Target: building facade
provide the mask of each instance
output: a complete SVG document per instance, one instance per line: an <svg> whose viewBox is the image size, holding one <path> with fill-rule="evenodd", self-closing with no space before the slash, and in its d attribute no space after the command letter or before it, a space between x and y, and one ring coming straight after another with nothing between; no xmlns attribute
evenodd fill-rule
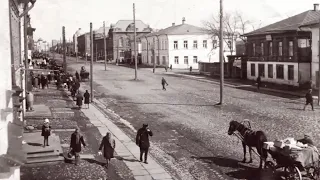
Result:
<svg viewBox="0 0 320 180"><path fill-rule="evenodd" d="M109 27L105 27L105 31L103 27L100 27L98 30L94 31L94 43L93 41L94 49L94 59L100 60L104 60L104 48L105 50L104 43L104 31L107 39L109 30L110 29Z"/></svg>
<svg viewBox="0 0 320 180"><path fill-rule="evenodd" d="M178 25L172 24L172 26L157 32L151 33L141 38L142 50L142 63L145 64L150 65L165 66L171 66L171 64L173 68L183 69L191 67L198 70L198 62L219 62L219 50L217 37L213 37L208 31L204 31L202 28L191 25L185 23L185 18L182 19L182 24ZM230 54L225 46L225 59L227 59L226 56Z"/></svg>
<svg viewBox="0 0 320 180"><path fill-rule="evenodd" d="M311 50L311 44L315 43L311 40L312 35L311 30L301 28L310 24L310 21L317 20L320 18L320 12L315 5L314 10L310 10L299 14L278 22L246 34L247 38L247 53L248 57L247 68L247 75L248 79L255 80L260 74L262 81L295 86L302 86L310 82L312 78L312 71L313 67L312 63L312 54L314 54Z"/></svg>
<svg viewBox="0 0 320 180"><path fill-rule="evenodd" d="M107 59L111 61L116 61L114 60L119 59L119 62L124 62L129 60L125 58L127 53L130 52L131 54L132 49L131 49L134 36L134 24L132 20L119 20L115 25L111 25L110 29L108 33L107 44L107 54L108 58ZM137 36L150 34L152 30L150 27L140 20L136 20L136 34Z"/></svg>
<svg viewBox="0 0 320 180"><path fill-rule="evenodd" d="M85 33L77 37L77 44L78 52L80 56L84 56L84 58L86 54L90 56L91 56L90 53L90 33Z"/></svg>

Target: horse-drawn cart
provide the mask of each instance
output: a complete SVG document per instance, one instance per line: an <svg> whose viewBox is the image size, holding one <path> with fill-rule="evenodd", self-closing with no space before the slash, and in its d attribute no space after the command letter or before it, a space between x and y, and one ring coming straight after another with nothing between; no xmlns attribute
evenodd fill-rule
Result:
<svg viewBox="0 0 320 180"><path fill-rule="evenodd" d="M80 77L81 81L85 81L85 80L89 79L89 72L86 71L84 66L82 66L80 72Z"/></svg>
<svg viewBox="0 0 320 180"><path fill-rule="evenodd" d="M295 145L294 143L289 145L285 145L281 148L274 145L274 142L266 142L264 147L268 152L271 156L274 161L266 161L265 168L270 169L273 174L278 169L282 168L284 171L284 175L287 180L302 180L302 177L306 177L317 180L320 179L319 155L317 148L313 146L303 145Z"/></svg>

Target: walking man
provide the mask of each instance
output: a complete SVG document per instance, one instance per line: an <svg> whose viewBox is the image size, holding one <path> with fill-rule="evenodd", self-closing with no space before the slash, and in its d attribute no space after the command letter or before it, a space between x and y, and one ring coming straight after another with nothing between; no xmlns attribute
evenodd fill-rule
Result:
<svg viewBox="0 0 320 180"><path fill-rule="evenodd" d="M115 145L115 140L113 138L111 133L109 132L108 131L105 137L104 136L100 145L98 154L100 155L104 154L103 155L107 162L105 166L107 169L109 166L111 157L112 158L114 158L114 152L116 144ZM103 148L103 152L102 150Z"/></svg>
<svg viewBox="0 0 320 180"><path fill-rule="evenodd" d="M80 156L79 154L81 151L81 146L82 144L85 148L86 146L86 144L85 144L83 136L80 134L79 129L80 128L76 127L75 131L71 136L70 149L71 149L70 153L75 156L75 165L78 165L80 160Z"/></svg>
<svg viewBox="0 0 320 180"><path fill-rule="evenodd" d="M89 109L90 97L90 95L87 89L86 92L84 94L84 104L87 104L87 108Z"/></svg>
<svg viewBox="0 0 320 180"><path fill-rule="evenodd" d="M306 93L305 99L306 97L306 103L303 110L305 110L307 105L309 105L310 104L312 108L312 111L314 111L313 102L312 89L308 89L310 90Z"/></svg>
<svg viewBox="0 0 320 180"><path fill-rule="evenodd" d="M136 138L136 143L140 148L140 160L142 163L143 159L143 154L145 155L144 158L144 163L148 164L147 159L147 157L150 145L149 138L149 136L153 136L153 135L152 131L148 128L148 124L143 124L143 127L138 130Z"/></svg>
<svg viewBox="0 0 320 180"><path fill-rule="evenodd" d="M261 84L261 76L259 75L257 79L257 90L259 91Z"/></svg>
<svg viewBox="0 0 320 180"><path fill-rule="evenodd" d="M168 86L168 84L164 78L165 77L162 77L162 81L161 81L163 89L164 90L166 90L166 87L164 86Z"/></svg>

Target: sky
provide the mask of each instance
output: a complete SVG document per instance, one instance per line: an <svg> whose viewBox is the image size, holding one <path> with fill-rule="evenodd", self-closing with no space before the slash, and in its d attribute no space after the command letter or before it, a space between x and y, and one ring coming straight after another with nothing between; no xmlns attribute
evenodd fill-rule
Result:
<svg viewBox="0 0 320 180"><path fill-rule="evenodd" d="M218 15L220 6L218 0L127 0L116 0L112 1L106 0L37 0L34 8L30 11L32 27L36 28L34 35L35 40L40 38L49 42L60 39L62 35L62 26L66 27L66 40L71 40L74 33L80 28L85 32L90 31L90 22L92 22L94 30L103 26L103 21L105 21L107 26L114 24L119 20L128 20L133 19L133 4L135 2L136 20L141 20L152 28L161 29L171 26L172 23L180 24L184 16L187 24L191 24L196 26L203 27L203 22L211 19L213 15ZM313 10L313 3L320 3L320 1L312 0L223 0L224 11L231 13L236 11L242 13L244 19L251 21L255 27L264 26L307 10ZM247 29L249 31L254 29Z"/></svg>

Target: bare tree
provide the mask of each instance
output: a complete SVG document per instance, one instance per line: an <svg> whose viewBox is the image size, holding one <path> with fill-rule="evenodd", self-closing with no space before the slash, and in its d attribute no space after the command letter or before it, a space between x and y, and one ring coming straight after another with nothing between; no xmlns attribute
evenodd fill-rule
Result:
<svg viewBox="0 0 320 180"><path fill-rule="evenodd" d="M254 27L250 21L245 19L242 14L243 13L237 12L229 12L225 13L223 18L224 28L224 35L223 39L226 43L228 46L228 50L230 51L231 55L234 53L234 49L236 41L240 38L245 44L246 42L246 37L242 36L248 31L248 26L249 28L250 24L255 31ZM218 16L213 16L210 21L206 21L203 23L206 30L209 31L215 41L216 37L220 38L219 34L220 24L219 14Z"/></svg>

